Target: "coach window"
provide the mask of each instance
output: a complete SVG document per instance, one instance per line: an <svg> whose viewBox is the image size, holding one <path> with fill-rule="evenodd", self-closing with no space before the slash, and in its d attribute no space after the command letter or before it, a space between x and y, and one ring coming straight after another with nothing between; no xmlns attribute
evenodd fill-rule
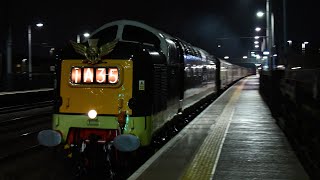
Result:
<svg viewBox="0 0 320 180"><path fill-rule="evenodd" d="M178 51L178 50L175 43L172 41L168 41L167 44L168 42L169 55L170 63L174 64L179 63L179 55L177 51Z"/></svg>
<svg viewBox="0 0 320 180"><path fill-rule="evenodd" d="M100 44L98 45L102 45L108 42L109 42L113 41L116 37L118 26L111 26L109 27L104 29L98 32L91 37L91 39L99 39L98 43Z"/></svg>
<svg viewBox="0 0 320 180"><path fill-rule="evenodd" d="M158 37L152 33L144 29L134 26L126 25L124 28L123 32L122 37L123 40L132 41L150 44L158 48L160 47L160 41Z"/></svg>

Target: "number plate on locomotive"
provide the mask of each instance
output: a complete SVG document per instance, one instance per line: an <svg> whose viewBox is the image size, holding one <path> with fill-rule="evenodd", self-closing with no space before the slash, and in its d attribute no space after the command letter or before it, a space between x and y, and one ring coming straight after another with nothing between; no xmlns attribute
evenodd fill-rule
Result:
<svg viewBox="0 0 320 180"><path fill-rule="evenodd" d="M117 67L72 67L71 70L71 77L70 82L73 84L117 84L119 81L119 71Z"/></svg>

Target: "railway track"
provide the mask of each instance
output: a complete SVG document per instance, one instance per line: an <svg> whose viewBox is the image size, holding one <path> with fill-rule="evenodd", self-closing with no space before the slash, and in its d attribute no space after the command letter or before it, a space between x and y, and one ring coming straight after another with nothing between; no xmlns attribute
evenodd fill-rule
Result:
<svg viewBox="0 0 320 180"><path fill-rule="evenodd" d="M49 101L44 101L35 103L25 104L13 106L1 107L0 110L0 114L13 113L11 112L23 111L32 109L36 108L40 108L44 107L53 106L53 100Z"/></svg>
<svg viewBox="0 0 320 180"><path fill-rule="evenodd" d="M53 113L47 112L35 115L31 115L22 117L14 118L7 120L0 121L0 144L3 146L0 150L0 162L11 159L29 152L32 152L44 148L40 146L37 141L37 133L44 129L50 128L51 124L51 119L50 115Z"/></svg>

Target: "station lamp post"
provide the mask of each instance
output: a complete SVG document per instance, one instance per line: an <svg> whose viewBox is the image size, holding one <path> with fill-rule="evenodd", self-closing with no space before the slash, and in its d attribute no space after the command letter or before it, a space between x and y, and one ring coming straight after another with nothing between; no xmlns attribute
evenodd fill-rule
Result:
<svg viewBox="0 0 320 180"><path fill-rule="evenodd" d="M88 38L90 35L90 33L86 32L82 34L85 38ZM77 43L81 43L81 37L78 33L77 38Z"/></svg>
<svg viewBox="0 0 320 180"><path fill-rule="evenodd" d="M30 25L28 25L28 61L29 59L28 66L29 76L29 80L32 80L32 26ZM36 26L40 28L43 27L43 23L37 23Z"/></svg>

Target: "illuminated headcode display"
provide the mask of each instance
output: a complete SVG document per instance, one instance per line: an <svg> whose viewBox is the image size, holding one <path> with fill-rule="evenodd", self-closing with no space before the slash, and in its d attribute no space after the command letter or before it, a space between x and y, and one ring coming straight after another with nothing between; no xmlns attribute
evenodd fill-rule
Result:
<svg viewBox="0 0 320 180"><path fill-rule="evenodd" d="M76 84L114 84L118 83L119 79L119 71L117 67L72 67L71 72L71 83Z"/></svg>

